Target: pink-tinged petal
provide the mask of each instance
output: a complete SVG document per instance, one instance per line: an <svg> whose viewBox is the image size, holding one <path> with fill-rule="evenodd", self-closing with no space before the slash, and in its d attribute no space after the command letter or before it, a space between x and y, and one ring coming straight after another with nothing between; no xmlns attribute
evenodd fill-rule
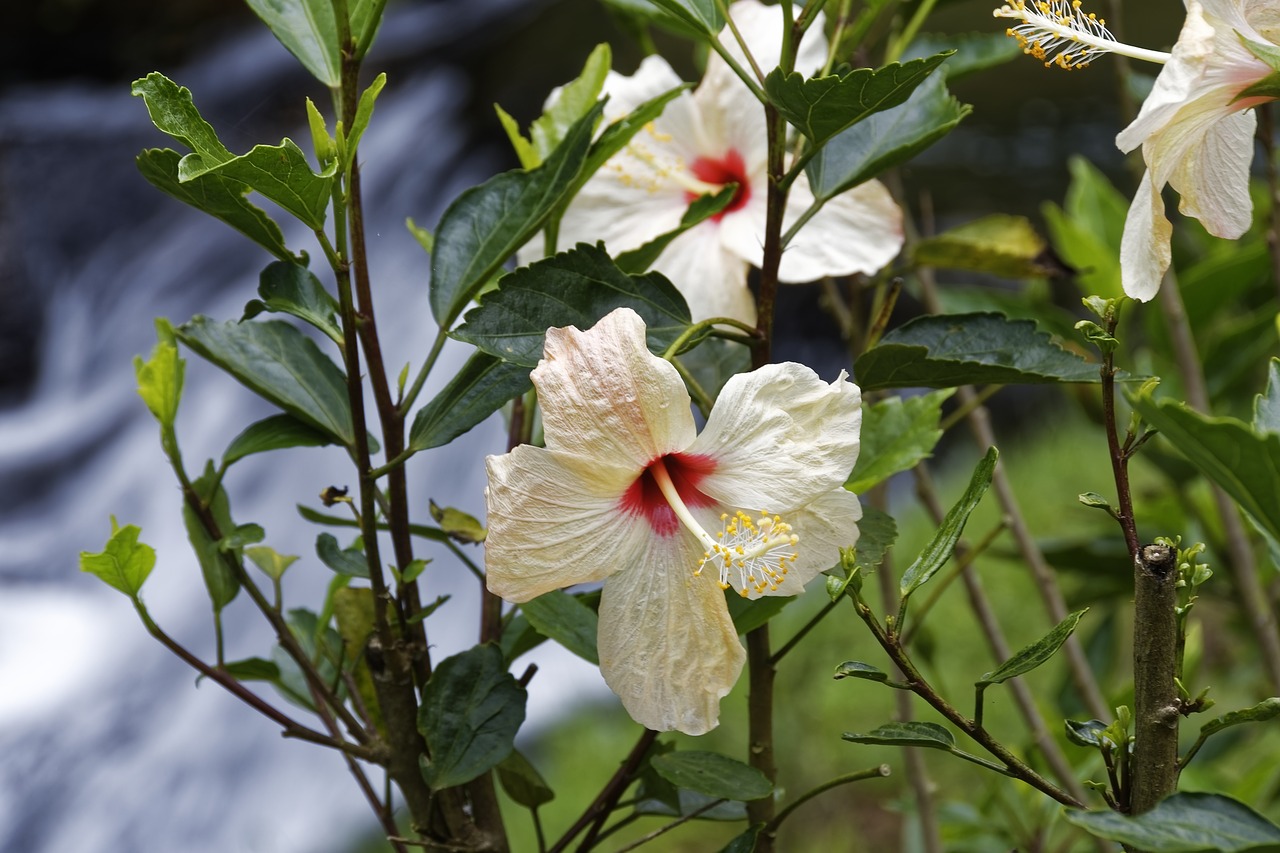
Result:
<svg viewBox="0 0 1280 853"><path fill-rule="evenodd" d="M890 262L900 251L904 239L902 212L884 185L873 179L829 200L816 215L805 224L786 248L782 256L779 277L783 282L806 282L829 276L876 272ZM807 180L803 176L792 186L783 228L790 226L814 201Z"/></svg>
<svg viewBox="0 0 1280 853"><path fill-rule="evenodd" d="M693 735L703 734L718 725L719 700L730 691L741 671L746 656L731 621L719 586L712 574L693 575L702 551L691 535L662 540L651 538L649 551L642 559L621 568L606 581L600 603L598 645L601 673L633 719L647 728L658 731L676 730Z"/></svg>
<svg viewBox="0 0 1280 853"><path fill-rule="evenodd" d="M638 472L656 457L686 449L696 434L687 391L674 366L648 352L644 321L630 308L618 308L585 333L574 327L548 329L543 359L531 374L542 408L546 447L605 466L626 466Z"/></svg>
<svg viewBox="0 0 1280 853"><path fill-rule="evenodd" d="M1209 126L1196 145L1192 146L1169 179L1169 184L1180 193L1180 210L1187 215L1197 218L1212 235L1233 240L1240 237L1252 224L1252 202L1249 192L1249 174L1254 151L1253 139L1257 120L1253 111L1230 114L1219 119Z"/></svg>
<svg viewBox="0 0 1280 853"><path fill-rule="evenodd" d="M791 362L765 366L750 373L734 375L724 386L703 430L687 452L712 457L718 462L715 472L706 477L699 489L723 505L753 513L763 511L784 514L807 505L844 484L858 457L861 420L860 390L842 374L832 383L824 383L809 367Z"/></svg>
<svg viewBox="0 0 1280 853"><path fill-rule="evenodd" d="M1172 226L1165 216L1163 200L1149 169L1144 175L1127 215L1123 232L1120 257L1122 285L1126 295L1140 301L1149 301L1156 295L1164 274L1171 262L1170 245Z"/></svg>
<svg viewBox="0 0 1280 853"><path fill-rule="evenodd" d="M670 279L686 298L694 322L717 317L730 317L752 325L756 322L755 301L747 285L747 263L722 245L721 230L731 217L725 217L725 223L706 221L681 235L667 247L654 265L655 269Z"/></svg>
<svg viewBox="0 0 1280 853"><path fill-rule="evenodd" d="M636 561L644 553L650 532L644 520L620 511L620 498L640 472L613 467L596 460L582 460L523 444L506 455L487 457L488 487L486 491L488 530L485 546L487 585L491 592L513 602L526 601L554 589L599 580Z"/></svg>

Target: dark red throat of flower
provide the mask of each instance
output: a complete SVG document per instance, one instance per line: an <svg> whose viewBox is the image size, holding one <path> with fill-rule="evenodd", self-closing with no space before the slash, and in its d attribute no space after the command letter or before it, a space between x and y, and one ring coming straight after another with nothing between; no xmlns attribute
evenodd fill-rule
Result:
<svg viewBox="0 0 1280 853"><path fill-rule="evenodd" d="M623 495L620 505L624 512L644 516L656 534L663 537L675 535L680 527L680 522L654 478L651 469L655 463L661 462L667 471L682 501L690 508L710 506L716 503L699 490L698 486L704 478L715 470L715 460L708 456L678 453L661 456L649 465Z"/></svg>
<svg viewBox="0 0 1280 853"><path fill-rule="evenodd" d="M751 197L751 186L741 154L735 149L731 149L720 158L698 157L691 166L691 171L696 178L706 183L716 185L737 184L737 189L732 200L723 210L713 216L712 220L718 222L727 214L738 210L744 206ZM688 201L692 201L698 196L691 192L686 195Z"/></svg>

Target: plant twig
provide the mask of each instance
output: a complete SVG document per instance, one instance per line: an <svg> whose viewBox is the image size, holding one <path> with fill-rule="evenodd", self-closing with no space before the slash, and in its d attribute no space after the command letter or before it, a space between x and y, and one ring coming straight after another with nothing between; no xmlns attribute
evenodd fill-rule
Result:
<svg viewBox="0 0 1280 853"><path fill-rule="evenodd" d="M619 768L584 812L550 849L547 853L562 853L577 835L589 826L594 827L583 844L594 840L623 793L633 780L636 772L658 735L655 731L645 730Z"/></svg>

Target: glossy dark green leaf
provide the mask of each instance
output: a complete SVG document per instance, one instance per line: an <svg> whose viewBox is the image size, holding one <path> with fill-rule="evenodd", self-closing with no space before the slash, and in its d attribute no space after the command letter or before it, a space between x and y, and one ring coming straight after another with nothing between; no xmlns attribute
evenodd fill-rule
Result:
<svg viewBox="0 0 1280 853"><path fill-rule="evenodd" d="M542 165L532 171L516 170L502 173L460 195L446 210L435 232L430 297L434 317L441 328L449 328L479 290L521 246L534 236L577 180L590 145L594 129L603 109L600 102L568 131L564 141Z"/></svg>
<svg viewBox="0 0 1280 853"><path fill-rule="evenodd" d="M483 421L512 399L525 393L532 387L529 367L504 361L490 353L476 352L442 390L416 414L409 435L409 448L418 451L445 445Z"/></svg>
<svg viewBox="0 0 1280 853"><path fill-rule="evenodd" d="M1208 736L1230 727L1247 723L1264 722L1280 716L1280 697L1272 697L1248 708L1228 713L1207 722L1201 726L1200 732L1202 736Z"/></svg>
<svg viewBox="0 0 1280 853"><path fill-rule="evenodd" d="M242 660L226 663L221 668L237 680L242 681L260 681L275 682L280 676L280 669L274 662L261 658L253 657Z"/></svg>
<svg viewBox="0 0 1280 853"><path fill-rule="evenodd" d="M864 405L859 458L846 484L847 490L861 494L899 472L909 470L922 460L930 457L943 432L939 428L942 404L954 392L948 389L912 397L889 397L870 405Z"/></svg>
<svg viewBox="0 0 1280 853"><path fill-rule="evenodd" d="M1111 745L1109 740L1101 736L1108 728L1107 724L1098 720L1081 721L1065 720L1065 733L1068 740L1076 745L1096 748Z"/></svg>
<svg viewBox="0 0 1280 853"><path fill-rule="evenodd" d="M313 342L292 325L279 321L218 323L198 315L176 330L177 338L194 351L220 367L246 386L295 417L345 445L353 444L354 436L345 379L342 372Z"/></svg>
<svg viewBox="0 0 1280 853"><path fill-rule="evenodd" d="M889 674L869 664L859 661L847 661L842 663L837 667L834 675L834 679L852 678L884 683L889 680Z"/></svg>
<svg viewBox="0 0 1280 853"><path fill-rule="evenodd" d="M926 722L909 721L887 723L865 734L846 732L841 736L845 740L857 743L931 748L952 751L955 746L955 740L950 731L940 725Z"/></svg>
<svg viewBox="0 0 1280 853"><path fill-rule="evenodd" d="M314 447L327 445L333 442L329 436L288 414L282 414L269 417L250 425L233 439L224 453L222 463L225 467L251 454L295 447Z"/></svg>
<svg viewBox="0 0 1280 853"><path fill-rule="evenodd" d="M1070 637L1088 607L1070 614L1065 618L1048 634L1020 650L994 670L986 673L976 683L977 688L1003 682L1031 671L1048 661Z"/></svg>
<svg viewBox="0 0 1280 853"><path fill-rule="evenodd" d="M735 591L731 589L725 591L726 604L736 631L741 636L764 625L795 600L796 596L764 596L755 600L745 598Z"/></svg>
<svg viewBox="0 0 1280 853"><path fill-rule="evenodd" d="M1234 418L1205 416L1194 411L1184 404L1169 400L1155 400L1145 395L1136 395L1131 401L1148 424L1152 426L1207 477L1231 496L1269 536L1280 542L1280 433L1259 434L1248 425Z"/></svg>
<svg viewBox="0 0 1280 853"><path fill-rule="evenodd" d="M992 214L956 227L937 235L920 240L911 247L911 261L918 265L970 271L1010 278L1040 277L1054 270L1044 260L1046 244L1026 217L1003 214Z"/></svg>
<svg viewBox="0 0 1280 853"><path fill-rule="evenodd" d="M139 592L154 567L156 559L154 549L144 543L139 543L140 528L134 525L119 527L113 517L112 522L113 532L103 551L98 553L80 552L79 561L81 571L95 575L104 582L133 599L137 598Z"/></svg>
<svg viewBox="0 0 1280 853"><path fill-rule="evenodd" d="M726 24L714 0L649 0L652 4L669 13L683 22L695 28L696 31L715 37Z"/></svg>
<svg viewBox="0 0 1280 853"><path fill-rule="evenodd" d="M1154 853L1273 853L1280 850L1280 828L1245 804L1224 795L1205 793L1176 793L1143 814L1131 817L1112 811L1087 812L1073 809L1064 809L1063 816L1066 821L1096 836Z"/></svg>
<svg viewBox="0 0 1280 853"><path fill-rule="evenodd" d="M893 108L905 102L911 94L951 53L891 64L879 69L857 68L845 74L807 79L799 73L784 74L781 69L774 69L765 77L765 90L771 101L787 121L798 129L816 146L820 146L838 133L877 112Z"/></svg>
<svg viewBox="0 0 1280 853"><path fill-rule="evenodd" d="M201 518L188 503L183 503L183 518L191 546L197 557L214 610L219 612L236 597L240 589L239 577L229 561L239 560L235 554L229 555L219 547L219 542L210 535ZM210 461L201 477L192 482L192 487L205 504L221 535L225 536L237 528L231 517L228 497Z"/></svg>
<svg viewBox="0 0 1280 853"><path fill-rule="evenodd" d="M295 263L277 262L267 266L260 275L258 291L260 299L247 303L242 320L250 319L263 311L286 313L303 320L318 329L341 347L343 336L338 318L339 308L337 300L327 291L316 276L303 266Z"/></svg>
<svg viewBox="0 0 1280 853"><path fill-rule="evenodd" d="M554 590L520 605L521 610L530 624L541 634L556 641L573 653L595 665L599 664L597 645L598 619L597 613L574 596L559 590Z"/></svg>
<svg viewBox="0 0 1280 853"><path fill-rule="evenodd" d="M904 103L872 115L832 137L805 167L811 189L818 198L829 199L872 178L890 168L908 161L949 133L971 112L971 108L951 96L941 76L933 76L918 87Z"/></svg>
<svg viewBox="0 0 1280 853"><path fill-rule="evenodd" d="M328 533L320 533L316 541L316 553L323 563L337 573L357 577L370 578L367 558L361 549L353 547L343 549L333 535Z"/></svg>
<svg viewBox="0 0 1280 853"><path fill-rule="evenodd" d="M444 660L436 667L424 691L424 699L420 707L418 726L427 742L431 758L422 760L424 777L433 790L438 790L466 783L500 763L512 752L514 738L525 717L526 692L506 670L502 654L496 645L484 644Z"/></svg>
<svg viewBox="0 0 1280 853"><path fill-rule="evenodd" d="M710 797L744 801L760 799L771 794L774 787L759 770L739 761L717 753L701 751L678 751L652 757L651 765L658 775L678 788L687 789Z"/></svg>
<svg viewBox="0 0 1280 853"><path fill-rule="evenodd" d="M737 184L732 184L723 188L719 192L700 196L692 202L682 217L678 227L657 237L636 249L621 253L614 259L618 268L627 273L636 274L645 272L658 258L668 245L683 233L721 212L732 202L737 190Z"/></svg>
<svg viewBox="0 0 1280 853"><path fill-rule="evenodd" d="M184 182L179 180L178 166L183 155L171 149L146 149L135 159L139 171L148 182L165 193L226 223L260 245L277 258L287 262L296 260L285 244L283 234L277 223L261 209L246 199L250 186L216 173L210 173Z"/></svg>
<svg viewBox="0 0 1280 853"><path fill-rule="evenodd" d="M900 583L900 590L903 602L918 588L929 580L948 561L969 517L987 491L990 484L999 454L995 447L991 447L977 465L966 490L959 500L947 513L931 541L904 573Z"/></svg>
<svg viewBox="0 0 1280 853"><path fill-rule="evenodd" d="M1280 359L1272 358L1270 361L1267 387L1265 393L1255 396L1254 415L1252 425L1255 432L1261 435L1273 435L1280 434Z"/></svg>
<svg viewBox="0 0 1280 853"><path fill-rule="evenodd" d="M1091 383L1100 381L1098 366L1060 348L1030 321L1010 320L998 314L980 313L972 314L922 316L886 334L879 345L864 353L855 364L855 377L863 390L920 386L940 388L972 384L1037 384L1067 382Z"/></svg>
<svg viewBox="0 0 1280 853"><path fill-rule="evenodd" d="M678 290L659 272L633 276L621 271L601 248L580 243L576 248L518 270L504 278L500 289L486 295L479 306L470 311L454 335L497 357L532 369L542 357L546 329L573 325L584 331L615 309L629 306L645 320L650 350L662 352L692 324L688 307Z"/></svg>
<svg viewBox="0 0 1280 853"><path fill-rule="evenodd" d="M246 0L247 4L263 21L277 38L313 76L330 89L341 85L341 58L337 25L331 0Z"/></svg>
<svg viewBox="0 0 1280 853"><path fill-rule="evenodd" d="M513 750L509 756L497 765L496 772L503 789L512 800L520 805L533 809L554 799L554 792L534 766L517 750Z"/></svg>

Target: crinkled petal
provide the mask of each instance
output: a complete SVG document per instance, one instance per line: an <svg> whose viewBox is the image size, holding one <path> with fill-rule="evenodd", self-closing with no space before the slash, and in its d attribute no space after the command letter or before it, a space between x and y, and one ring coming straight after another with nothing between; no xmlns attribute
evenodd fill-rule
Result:
<svg viewBox="0 0 1280 853"><path fill-rule="evenodd" d="M862 507L857 496L841 487L822 495L802 509L790 511L783 520L791 525L798 538L796 560L785 580L772 595L797 595L819 573L832 568L840 563L840 549L854 546L860 537L857 522L862 518Z"/></svg>
<svg viewBox="0 0 1280 853"><path fill-rule="evenodd" d="M687 391L676 369L668 362L651 354L647 348L644 322L632 309L619 307L585 333L574 327L548 329L543 358L531 375L541 403L547 448L591 460L601 465L628 467L638 471L652 460L667 453L683 450L693 441L696 432Z"/></svg>
<svg viewBox="0 0 1280 853"><path fill-rule="evenodd" d="M735 375L725 384L701 434L689 448L690 454L705 454L717 460L716 470L698 485L703 493L724 505L750 511L784 513L804 506L844 484L858 457L861 420L860 390L842 374L832 383L824 383L809 367L791 362L764 366L750 373Z"/></svg>
<svg viewBox="0 0 1280 853"><path fill-rule="evenodd" d="M873 179L829 200L816 215L803 226L787 247L782 256L779 277L783 282L808 282L822 277L876 272L890 262L900 251L904 239L902 211L882 183ZM783 227L789 227L814 200L806 178L802 177L792 186Z"/></svg>
<svg viewBox="0 0 1280 853"><path fill-rule="evenodd" d="M486 491L488 530L485 546L487 585L491 592L509 601L523 602L554 589L602 579L619 568L633 563L644 550L651 531L643 518L619 511L619 499L639 473L534 447L525 444L504 455L487 457L488 487Z"/></svg>
<svg viewBox="0 0 1280 853"><path fill-rule="evenodd" d="M1210 233L1223 238L1234 239L1240 237L1252 224L1252 202L1249 192L1249 174L1254 151L1255 113L1248 111L1226 115L1209 125L1197 143L1191 146L1170 178L1168 183L1180 193L1180 211L1198 219Z"/></svg>
<svg viewBox="0 0 1280 853"><path fill-rule="evenodd" d="M645 727L657 731L677 730L692 735L703 734L718 725L719 700L730 691L741 671L746 656L727 611L722 591L712 574L693 575L701 549L691 535L664 538L649 537L650 549L642 559L622 567L606 581L600 604L598 642L601 673L633 719Z"/></svg>
<svg viewBox="0 0 1280 853"><path fill-rule="evenodd" d="M755 301L747 285L748 263L723 246L720 233L721 223L707 221L676 238L664 251L653 267L672 281L685 297L695 322L716 317L730 317L752 325L756 322Z"/></svg>
<svg viewBox="0 0 1280 853"><path fill-rule="evenodd" d="M1120 256L1122 285L1126 295L1140 301L1149 301L1156 295L1164 274L1171 262L1170 244L1172 227L1165 215L1160 189L1154 184L1149 169L1144 175L1127 215L1123 231Z"/></svg>

